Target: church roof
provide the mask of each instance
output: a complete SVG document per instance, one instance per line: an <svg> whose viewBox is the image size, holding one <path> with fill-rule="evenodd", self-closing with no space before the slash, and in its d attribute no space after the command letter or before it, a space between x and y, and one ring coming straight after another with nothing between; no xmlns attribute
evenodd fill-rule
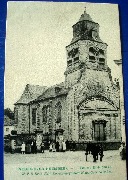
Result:
<svg viewBox="0 0 128 180"><path fill-rule="evenodd" d="M49 98L53 98L61 95L66 95L68 93L68 89L65 88L65 83L63 82L59 84L57 84L48 88L42 95L38 97L35 101L39 101L44 100Z"/></svg>
<svg viewBox="0 0 128 180"><path fill-rule="evenodd" d="M29 102L34 100L44 92L46 91L47 87L45 86L33 85L27 84L23 93L20 98L15 104L15 105L18 104L28 104Z"/></svg>
<svg viewBox="0 0 128 180"><path fill-rule="evenodd" d="M94 22L90 16L90 15L86 13L86 9L83 14L81 16L79 20L80 21L89 21Z"/></svg>

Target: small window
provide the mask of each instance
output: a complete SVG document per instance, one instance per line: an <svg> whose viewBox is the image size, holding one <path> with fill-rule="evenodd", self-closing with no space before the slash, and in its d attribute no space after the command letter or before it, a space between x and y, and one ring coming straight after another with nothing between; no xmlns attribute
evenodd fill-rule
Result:
<svg viewBox="0 0 128 180"><path fill-rule="evenodd" d="M105 114L105 116L110 117L110 114Z"/></svg>
<svg viewBox="0 0 128 180"><path fill-rule="evenodd" d="M69 52L68 53L68 57L72 57L72 58L76 56L78 53L78 48L74 48Z"/></svg>
<svg viewBox="0 0 128 180"><path fill-rule="evenodd" d="M71 57L71 52L68 52L68 57Z"/></svg>
<svg viewBox="0 0 128 180"><path fill-rule="evenodd" d="M118 117L118 114L116 113L112 115L114 116L112 117Z"/></svg>
<svg viewBox="0 0 128 180"><path fill-rule="evenodd" d="M79 61L79 57L75 57L77 58L74 58L74 64L78 63Z"/></svg>
<svg viewBox="0 0 128 180"><path fill-rule="evenodd" d="M90 47L89 50L89 52L95 54L96 51L95 50L93 47Z"/></svg>
<svg viewBox="0 0 128 180"><path fill-rule="evenodd" d="M60 92L62 88L58 87L55 87L55 93L59 93Z"/></svg>
<svg viewBox="0 0 128 180"><path fill-rule="evenodd" d="M95 63L95 57L93 56L89 56L89 61L93 63Z"/></svg>
<svg viewBox="0 0 128 180"><path fill-rule="evenodd" d="M6 132L9 132L9 128L6 128Z"/></svg>
<svg viewBox="0 0 128 180"><path fill-rule="evenodd" d="M76 49L73 49L72 57L75 57L78 53L78 48L74 48Z"/></svg>
<svg viewBox="0 0 128 180"><path fill-rule="evenodd" d="M70 61L67 61L67 66L72 66L72 60L68 60Z"/></svg>
<svg viewBox="0 0 128 180"><path fill-rule="evenodd" d="M103 58L99 58L99 64L104 65L105 63L105 59Z"/></svg>
<svg viewBox="0 0 128 180"><path fill-rule="evenodd" d="M47 123L47 115L48 111L47 110L47 106L44 106L42 110L42 113L43 123Z"/></svg>
<svg viewBox="0 0 128 180"><path fill-rule="evenodd" d="M33 110L32 108L32 125L36 125L36 111L37 111L35 107Z"/></svg>
<svg viewBox="0 0 128 180"><path fill-rule="evenodd" d="M104 55L104 52L101 48L99 51L99 54Z"/></svg>

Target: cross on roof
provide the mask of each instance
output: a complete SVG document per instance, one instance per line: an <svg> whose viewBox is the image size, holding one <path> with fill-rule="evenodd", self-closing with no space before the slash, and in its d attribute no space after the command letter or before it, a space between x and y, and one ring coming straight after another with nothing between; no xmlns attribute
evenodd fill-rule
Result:
<svg viewBox="0 0 128 180"><path fill-rule="evenodd" d="M84 13L86 13L86 5L85 8Z"/></svg>

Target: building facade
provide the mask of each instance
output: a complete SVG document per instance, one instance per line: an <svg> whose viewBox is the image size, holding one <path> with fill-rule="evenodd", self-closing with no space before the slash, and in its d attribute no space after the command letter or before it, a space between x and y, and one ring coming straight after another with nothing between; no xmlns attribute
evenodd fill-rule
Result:
<svg viewBox="0 0 128 180"><path fill-rule="evenodd" d="M99 32L99 24L95 22L91 19L90 15L84 12L77 23L73 27L73 37L71 43L66 47L67 57L67 67L64 73L66 81L49 88L45 87L27 85L20 99L15 104L15 119L17 122L17 129L18 133L32 133L37 130L42 132L44 136L47 136L51 139L56 139L56 136L63 135L64 139L73 140L80 142L91 141L98 142L96 141L109 142L120 142L121 138L120 97L120 90L118 82L113 82L110 69L107 64L107 44L100 39Z"/></svg>
<svg viewBox="0 0 128 180"><path fill-rule="evenodd" d="M6 135L11 135L13 130L14 132L16 128L16 125L14 121L15 120L10 119L8 116L4 115L4 137L8 136Z"/></svg>

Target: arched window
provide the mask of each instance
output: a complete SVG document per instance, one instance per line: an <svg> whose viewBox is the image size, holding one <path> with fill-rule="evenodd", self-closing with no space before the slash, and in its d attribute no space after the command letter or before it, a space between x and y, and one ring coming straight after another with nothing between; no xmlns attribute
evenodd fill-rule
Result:
<svg viewBox="0 0 128 180"><path fill-rule="evenodd" d="M71 59L67 61L67 66L72 66L72 60Z"/></svg>
<svg viewBox="0 0 128 180"><path fill-rule="evenodd" d="M32 125L36 125L37 112L37 110L38 109L34 108L32 110Z"/></svg>
<svg viewBox="0 0 128 180"><path fill-rule="evenodd" d="M99 51L99 55L103 55L104 57L104 52L101 48Z"/></svg>
<svg viewBox="0 0 128 180"><path fill-rule="evenodd" d="M105 59L103 58L99 58L99 65L104 66L105 64Z"/></svg>
<svg viewBox="0 0 128 180"><path fill-rule="evenodd" d="M43 123L47 123L47 106L44 106L42 109L42 113Z"/></svg>
<svg viewBox="0 0 128 180"><path fill-rule="evenodd" d="M14 113L15 123L19 124L18 123L18 108L15 107L14 109Z"/></svg>
<svg viewBox="0 0 128 180"><path fill-rule="evenodd" d="M89 50L89 61L93 63L95 63L96 57L95 59L96 54L96 50L92 47L90 47Z"/></svg>
<svg viewBox="0 0 128 180"><path fill-rule="evenodd" d="M68 58L67 65L68 67L79 63L79 49L78 48L74 48L69 52L68 53Z"/></svg>
<svg viewBox="0 0 128 180"><path fill-rule="evenodd" d="M105 63L105 55L104 50L100 49L99 52L99 67L102 68L104 67Z"/></svg>
<svg viewBox="0 0 128 180"><path fill-rule="evenodd" d="M100 69L104 68L105 64L105 54L104 50L92 47L90 47L89 50L89 62L94 63L96 62L96 59L99 66L99 68L102 68Z"/></svg>
<svg viewBox="0 0 128 180"><path fill-rule="evenodd" d="M95 50L93 47L90 47L89 50L90 53L95 54L96 51Z"/></svg>
<svg viewBox="0 0 128 180"><path fill-rule="evenodd" d="M62 107L60 102L59 101L56 105L56 123L60 123L61 121L61 115Z"/></svg>

